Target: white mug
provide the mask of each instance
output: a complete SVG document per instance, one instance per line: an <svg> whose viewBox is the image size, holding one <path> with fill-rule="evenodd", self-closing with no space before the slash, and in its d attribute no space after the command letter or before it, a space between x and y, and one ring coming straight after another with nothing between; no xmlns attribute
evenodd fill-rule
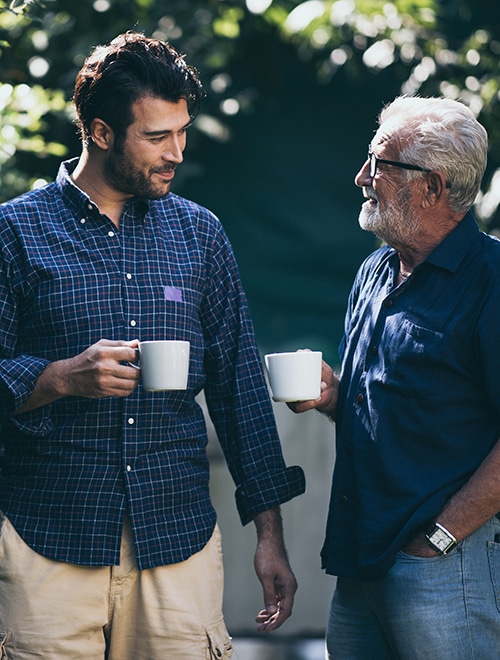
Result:
<svg viewBox="0 0 500 660"><path fill-rule="evenodd" d="M185 390L187 386L189 371L190 342L186 341L174 340L141 341L138 348L139 364L143 388L148 391Z"/></svg>
<svg viewBox="0 0 500 660"><path fill-rule="evenodd" d="M321 391L322 351L304 351L275 353L265 355L265 362L268 373L273 399L278 402L291 402L317 399L320 395Z"/></svg>

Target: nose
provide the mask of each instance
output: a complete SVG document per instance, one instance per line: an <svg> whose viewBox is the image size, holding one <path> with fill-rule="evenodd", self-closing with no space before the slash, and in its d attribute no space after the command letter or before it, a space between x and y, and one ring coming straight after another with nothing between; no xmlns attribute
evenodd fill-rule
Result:
<svg viewBox="0 0 500 660"><path fill-rule="evenodd" d="M360 170L358 172L355 178L355 184L361 188L370 186L372 182L372 178L369 173L369 161L370 160L366 159Z"/></svg>
<svg viewBox="0 0 500 660"><path fill-rule="evenodd" d="M163 159L166 161L173 162L178 164L182 163L183 159L183 152L186 145L185 134L179 135L173 134L167 142L166 147L163 154Z"/></svg>

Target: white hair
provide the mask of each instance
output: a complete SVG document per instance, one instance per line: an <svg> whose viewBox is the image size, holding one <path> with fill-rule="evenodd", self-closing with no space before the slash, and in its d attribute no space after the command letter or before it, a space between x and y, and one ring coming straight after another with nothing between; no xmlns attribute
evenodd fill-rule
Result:
<svg viewBox="0 0 500 660"><path fill-rule="evenodd" d="M488 143L488 137L485 128L479 123L470 109L462 103L450 99L438 97L430 98L401 96L382 109L379 118L379 125L390 122L395 124L398 138L401 138L403 145L399 156L402 161L420 165L443 174L450 188L449 199L450 208L457 212L467 212L473 204L477 195L486 166ZM413 178L419 175L411 171L407 178Z"/></svg>

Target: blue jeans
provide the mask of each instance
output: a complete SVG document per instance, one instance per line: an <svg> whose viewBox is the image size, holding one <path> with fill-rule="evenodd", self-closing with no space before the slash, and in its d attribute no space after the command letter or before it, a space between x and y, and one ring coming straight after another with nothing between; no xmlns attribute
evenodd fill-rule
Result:
<svg viewBox="0 0 500 660"><path fill-rule="evenodd" d="M500 520L496 516L460 543L448 556L431 558L414 557L400 552L393 567L386 576L370 582L339 578L333 598L327 633L327 657L331 660L476 660L498 660L500 656Z"/></svg>

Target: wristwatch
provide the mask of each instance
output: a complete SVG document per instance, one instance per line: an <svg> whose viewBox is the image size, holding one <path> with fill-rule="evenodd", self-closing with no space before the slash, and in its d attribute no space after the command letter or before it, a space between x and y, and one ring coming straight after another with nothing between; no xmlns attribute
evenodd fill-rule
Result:
<svg viewBox="0 0 500 660"><path fill-rule="evenodd" d="M445 527L438 523L434 523L425 534L428 545L441 555L447 555L457 544L457 540Z"/></svg>

